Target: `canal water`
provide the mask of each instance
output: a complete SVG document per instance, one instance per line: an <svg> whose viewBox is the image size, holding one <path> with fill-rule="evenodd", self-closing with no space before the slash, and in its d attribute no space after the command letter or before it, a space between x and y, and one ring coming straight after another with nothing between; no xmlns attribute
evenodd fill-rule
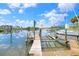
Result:
<svg viewBox="0 0 79 59"><path fill-rule="evenodd" d="M27 36L27 31L21 31L19 32L7 34L0 34L0 56L24 56L28 53L27 48L29 47L26 46ZM59 36L58 34L59 38L55 40L50 38L48 35L51 35L53 38L55 34L55 32L51 32L51 33L45 30L42 30L42 34L41 32L42 36L41 41L41 46L43 53L45 51L49 51L54 50L52 51L60 50L64 50L67 48L65 46L61 44L62 42L64 45L64 38L63 40L64 36L60 35ZM77 38L75 37L70 37L69 35L68 40ZM39 31L35 32L38 33L39 33ZM79 41L78 39L78 43L79 45ZM58 42L60 41L61 43ZM33 33L32 34L33 36ZM29 45L30 45L30 44L29 43Z"/></svg>
<svg viewBox="0 0 79 59"><path fill-rule="evenodd" d="M11 56L9 55L16 56L22 56L23 55L24 56L26 52L26 42L24 41L27 41L27 31L19 31L21 32L7 34L0 34L0 56L8 56L6 55Z"/></svg>

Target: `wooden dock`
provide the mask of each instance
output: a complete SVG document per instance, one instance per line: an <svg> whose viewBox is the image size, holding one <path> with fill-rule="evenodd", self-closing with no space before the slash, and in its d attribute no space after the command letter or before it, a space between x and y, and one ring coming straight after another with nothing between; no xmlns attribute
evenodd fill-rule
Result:
<svg viewBox="0 0 79 59"><path fill-rule="evenodd" d="M77 40L70 40L70 48L72 49L68 50L55 51L49 49L49 51L42 52L42 55L45 56L70 56L79 55L79 47L76 41Z"/></svg>
<svg viewBox="0 0 79 59"><path fill-rule="evenodd" d="M36 56L42 56L41 43L40 39L39 34L36 34L35 37L35 39L29 52L29 55Z"/></svg>
<svg viewBox="0 0 79 59"><path fill-rule="evenodd" d="M74 41L73 39L69 41L70 47L72 49L68 50L58 50L54 51L51 49L50 49L47 51L42 51L41 45L41 41L38 33L35 35L35 39L29 52L29 55L34 56L68 56L79 55L79 47L75 39Z"/></svg>

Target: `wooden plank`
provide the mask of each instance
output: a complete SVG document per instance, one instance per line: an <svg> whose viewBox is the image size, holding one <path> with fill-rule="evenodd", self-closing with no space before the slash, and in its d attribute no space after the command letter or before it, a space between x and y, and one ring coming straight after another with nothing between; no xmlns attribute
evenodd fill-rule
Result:
<svg viewBox="0 0 79 59"><path fill-rule="evenodd" d="M35 34L35 39L29 52L29 55L38 56L42 56L41 43L40 38L38 33L36 36Z"/></svg>

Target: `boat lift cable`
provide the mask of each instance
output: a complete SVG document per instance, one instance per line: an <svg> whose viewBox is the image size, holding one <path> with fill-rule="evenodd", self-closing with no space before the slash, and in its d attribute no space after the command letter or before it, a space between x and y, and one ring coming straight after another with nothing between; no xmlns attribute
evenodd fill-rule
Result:
<svg viewBox="0 0 79 59"><path fill-rule="evenodd" d="M72 9L74 13L78 20L78 18L76 12L73 7Z"/></svg>

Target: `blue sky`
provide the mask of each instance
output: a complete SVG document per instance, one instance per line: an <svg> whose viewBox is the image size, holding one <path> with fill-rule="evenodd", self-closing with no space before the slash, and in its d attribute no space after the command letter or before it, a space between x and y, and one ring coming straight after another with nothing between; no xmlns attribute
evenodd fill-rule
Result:
<svg viewBox="0 0 79 59"><path fill-rule="evenodd" d="M78 13L79 9L79 4L73 3L37 3L39 4L35 3L0 3L0 25L4 25L8 24L6 25L20 26L24 27L33 26L33 21L34 19L37 23L36 26L39 27L46 27L64 25L67 21L68 24L72 24L70 21L71 18L77 15L79 15L79 11Z"/></svg>

